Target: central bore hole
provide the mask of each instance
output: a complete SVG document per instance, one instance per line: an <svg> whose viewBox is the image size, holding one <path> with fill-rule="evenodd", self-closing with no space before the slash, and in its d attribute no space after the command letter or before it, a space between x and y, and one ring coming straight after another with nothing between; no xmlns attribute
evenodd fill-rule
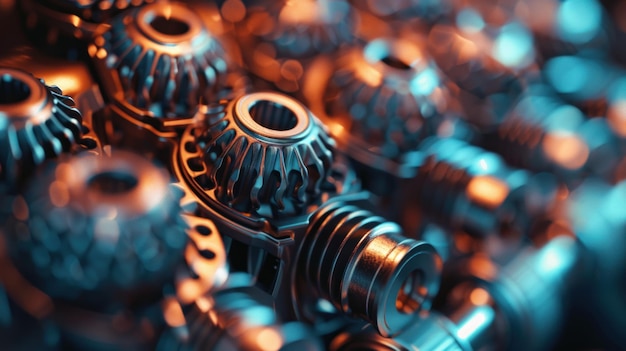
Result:
<svg viewBox="0 0 626 351"><path fill-rule="evenodd" d="M164 17L165 16L156 16L149 24L157 31L163 34L170 35L180 35L184 34L188 32L190 28L188 24L184 22L177 19Z"/></svg>
<svg viewBox="0 0 626 351"><path fill-rule="evenodd" d="M15 78L9 75L3 75L0 79L0 105L5 104L13 104L21 102L25 100L29 97L31 93L30 89L28 85L22 81Z"/></svg>
<svg viewBox="0 0 626 351"><path fill-rule="evenodd" d="M398 292L396 299L396 306L397 310L403 313L410 314L415 313L421 306L424 295L421 284L423 279L421 271L415 270L409 274L402 284Z"/></svg>
<svg viewBox="0 0 626 351"><path fill-rule="evenodd" d="M387 65L393 68L403 70L410 70L411 66L404 62L404 61L393 56L389 56L384 57L381 61Z"/></svg>
<svg viewBox="0 0 626 351"><path fill-rule="evenodd" d="M253 104L249 109L250 115L255 122L264 127L270 129L280 131L290 130L296 126L298 121L296 114L293 111L282 105L271 101L262 100Z"/></svg>
<svg viewBox="0 0 626 351"><path fill-rule="evenodd" d="M107 172L103 172L95 175L88 180L87 187L91 190L106 194L112 194L110 195L126 193L130 191L136 187L138 183L137 177L133 174L121 171L111 171Z"/></svg>

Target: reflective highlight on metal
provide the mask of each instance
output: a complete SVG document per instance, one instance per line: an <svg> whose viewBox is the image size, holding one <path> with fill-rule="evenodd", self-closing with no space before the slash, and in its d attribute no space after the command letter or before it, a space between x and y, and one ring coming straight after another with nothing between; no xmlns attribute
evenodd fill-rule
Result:
<svg viewBox="0 0 626 351"><path fill-rule="evenodd" d="M310 286L315 286L319 291L321 297L330 301L341 311L366 319L384 336L393 336L417 321L418 312L429 309L431 302L438 289L441 260L430 244L404 237L399 226L358 207L341 201L337 201L326 206L322 206L314 215L299 254L299 262Z"/></svg>
<svg viewBox="0 0 626 351"><path fill-rule="evenodd" d="M126 11L112 20L110 26L96 36L88 51L94 61L108 97L128 110L140 120L153 118L184 117L193 116L197 111L199 103L209 103L218 100L220 91L225 87L229 64L222 47L217 38L206 28L201 17L183 3L156 2L157 3Z"/></svg>
<svg viewBox="0 0 626 351"><path fill-rule="evenodd" d="M323 188L328 186L333 158L334 142L319 121L302 105L292 98L273 92L262 92L244 95L230 102L212 107L207 116L208 128L195 137L195 142L201 146L201 163L193 174L207 173L203 178L195 178L200 186L207 190L212 190L219 201L244 213L256 213L272 217L301 213L310 205L318 201Z"/></svg>
<svg viewBox="0 0 626 351"><path fill-rule="evenodd" d="M100 157L88 154L61 161L56 167L50 167L44 176L23 195L16 196L12 202L12 212L5 227L10 247L10 255L19 269L33 284L52 297L82 301L97 306L110 299L111 295L136 293L149 287L158 291L173 275L177 265L182 261L187 238L186 225L181 216L179 201L169 187L169 176L146 160L133 154L117 151L110 157Z"/></svg>
<svg viewBox="0 0 626 351"><path fill-rule="evenodd" d="M481 258L475 257L457 267L451 274L457 278L445 277L455 281L455 287L445 295L447 299L442 311L425 314L407 330L390 340L382 338L370 328L350 334L340 334L331 344L331 349L339 351L357 350L373 346L373 350L454 350L465 351L486 349L509 350L547 350L554 345L560 325L564 320L564 298L568 285L572 286L572 278L579 259L579 249L574 238L561 235L552 239L540 249L528 248L498 270L494 263L489 263L496 271L490 274L488 269L475 270L476 265L470 262Z"/></svg>
<svg viewBox="0 0 626 351"><path fill-rule="evenodd" d="M9 68L0 68L0 152L2 156L0 160L0 176L3 181L13 184L33 171L35 167L46 160L67 152L80 141L83 130L81 113L73 107L74 102L70 97L63 95L61 89L55 86L48 86L42 81L23 71Z"/></svg>
<svg viewBox="0 0 626 351"><path fill-rule="evenodd" d="M452 230L459 230L477 236L500 235L528 235L537 219L549 213L555 205L558 187L558 183L551 174L532 174L525 170L509 168L499 155L489 152L460 140L449 138L430 137L423 142L419 148L421 164L412 183L416 202L423 214L436 223Z"/></svg>
<svg viewBox="0 0 626 351"><path fill-rule="evenodd" d="M388 159L405 161L406 153L415 150L418 144L429 132L429 123L431 124L447 111L449 100L449 93L437 68L423 49L408 38L380 38L372 41L362 48L355 48L341 58L326 89L325 110L329 118L324 120L329 126L330 131L349 155L363 163L368 163L362 153L375 153Z"/></svg>
<svg viewBox="0 0 626 351"><path fill-rule="evenodd" d="M625 349L626 297L626 152L626 4L613 0L279 0L195 0L179 2L164 0L0 0L0 99L0 349L24 350L333 350L511 350L618 350Z"/></svg>

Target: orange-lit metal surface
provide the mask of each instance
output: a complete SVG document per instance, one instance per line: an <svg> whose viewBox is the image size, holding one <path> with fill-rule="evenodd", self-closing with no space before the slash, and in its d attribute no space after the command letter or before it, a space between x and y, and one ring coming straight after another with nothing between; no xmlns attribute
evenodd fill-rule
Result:
<svg viewBox="0 0 626 351"><path fill-rule="evenodd" d="M622 2L609 0L191 0L0 0L0 159L0 348L10 350L299 350L626 350L626 259L626 49L626 16Z"/></svg>

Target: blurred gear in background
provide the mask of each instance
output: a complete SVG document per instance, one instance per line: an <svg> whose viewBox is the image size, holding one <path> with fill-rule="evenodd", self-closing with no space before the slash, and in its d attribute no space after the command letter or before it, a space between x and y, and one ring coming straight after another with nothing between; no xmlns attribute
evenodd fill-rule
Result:
<svg viewBox="0 0 626 351"><path fill-rule="evenodd" d="M0 341L7 350L477 350L626 350L624 282L626 145L625 70L626 6L611 0L457 0L435 1L260 0L124 1L0 0L0 149Z"/></svg>

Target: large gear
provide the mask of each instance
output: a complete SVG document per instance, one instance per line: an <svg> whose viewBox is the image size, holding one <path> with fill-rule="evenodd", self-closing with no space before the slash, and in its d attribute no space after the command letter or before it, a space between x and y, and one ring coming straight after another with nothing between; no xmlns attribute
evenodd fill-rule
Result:
<svg viewBox="0 0 626 351"><path fill-rule="evenodd" d="M318 200L326 184L332 167L334 143L318 120L303 106L295 100L281 94L269 92L259 92L245 95L232 101L215 106L207 117L208 125L205 131L198 131L194 141L200 146L203 157L200 168L204 169L203 186L207 189L214 189L218 200L243 212L255 212L270 216L280 213L298 213Z"/></svg>
<svg viewBox="0 0 626 351"><path fill-rule="evenodd" d="M41 181L36 183L23 194L13 199L12 208L6 227L10 256L21 273L34 285L53 298L79 300L91 305L109 301L112 296L131 296L137 291L153 288L159 291L162 284L171 280L177 267L183 260L183 255L188 238L187 233L188 224L181 218L180 200L170 186L169 175L146 160L132 154L119 151L108 157L96 156L89 154L62 160L54 167L48 168Z"/></svg>
<svg viewBox="0 0 626 351"><path fill-rule="evenodd" d="M80 141L82 130L82 115L74 106L74 102L70 97L63 95L62 90L55 86L48 86L42 81L23 71L9 68L0 68L0 156L0 179L9 183L17 182L20 178L26 176L36 166L50 158L56 157L65 152L69 152L73 145Z"/></svg>
<svg viewBox="0 0 626 351"><path fill-rule="evenodd" d="M346 148L363 148L371 152L376 149L380 154L392 159L400 159L405 152L415 150L420 141L428 134L427 128L430 121L437 118L446 111L449 98L449 93L437 68L421 47L408 39L379 38L370 42L362 48L355 48L342 57L327 89L326 107L331 131L349 131L351 138L335 136L338 140L344 139ZM333 124L339 124L342 128L333 128ZM353 155L357 153L349 150L348 154Z"/></svg>
<svg viewBox="0 0 626 351"><path fill-rule="evenodd" d="M219 100L218 96L226 83L227 71L229 67L224 50L215 35L208 30L201 17L190 8L181 3L157 3L129 10L114 18L109 29L97 35L89 49L89 53L95 61L107 95L117 103L131 110L141 109L140 114L150 115L154 118L193 116L201 103L208 103Z"/></svg>

